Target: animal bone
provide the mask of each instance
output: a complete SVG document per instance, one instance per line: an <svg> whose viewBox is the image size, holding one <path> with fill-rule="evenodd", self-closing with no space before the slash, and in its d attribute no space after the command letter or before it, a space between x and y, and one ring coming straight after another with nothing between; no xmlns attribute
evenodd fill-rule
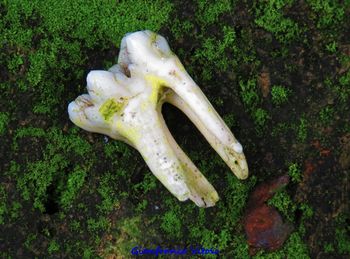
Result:
<svg viewBox="0 0 350 259"><path fill-rule="evenodd" d="M122 40L118 63L110 68L109 71L91 71L87 77L87 89L89 94L83 94L69 104L68 111L71 121L78 126L88 131L104 134L127 143L139 151L152 172L172 194L182 201L190 199L197 205L201 207L207 207L214 206L219 197L216 191L177 144L168 129L162 115L161 110L163 102L169 102L184 112L240 180L248 177L248 168L241 144L236 139L200 89L188 74L179 60L171 51L165 38L150 31L140 31L132 33L126 34Z"/></svg>

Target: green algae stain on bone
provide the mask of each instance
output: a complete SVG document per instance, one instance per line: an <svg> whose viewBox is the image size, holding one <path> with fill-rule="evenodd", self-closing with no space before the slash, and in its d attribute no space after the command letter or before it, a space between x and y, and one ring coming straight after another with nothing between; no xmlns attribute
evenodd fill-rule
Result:
<svg viewBox="0 0 350 259"><path fill-rule="evenodd" d="M99 110L100 113L107 122L115 113L117 113L119 114L122 109L123 109L125 105L125 101L123 102L117 102L112 98L110 99L109 99L104 103L101 106Z"/></svg>
<svg viewBox="0 0 350 259"><path fill-rule="evenodd" d="M156 42L158 35L156 33L152 32L151 31L150 39L150 43L153 44Z"/></svg>
<svg viewBox="0 0 350 259"><path fill-rule="evenodd" d="M157 103L159 99L159 95L160 89L164 86L168 85L168 83L166 81L159 77L152 75L146 75L145 78L151 86L152 88L152 92L149 99L151 103L156 104L158 104Z"/></svg>

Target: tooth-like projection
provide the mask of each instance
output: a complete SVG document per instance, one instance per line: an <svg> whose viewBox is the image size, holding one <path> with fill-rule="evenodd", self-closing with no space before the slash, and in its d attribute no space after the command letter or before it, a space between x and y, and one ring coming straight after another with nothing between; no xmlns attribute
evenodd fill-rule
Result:
<svg viewBox="0 0 350 259"><path fill-rule="evenodd" d="M172 53L166 40L161 36L149 31L140 31L127 34L122 40L118 63L110 68L109 71L91 71L87 77L87 87L88 93L80 96L68 106L68 112L71 120L78 126L88 131L104 134L118 140L124 141L138 150L153 173L172 194L182 201L190 199L197 205L201 207L213 207L219 198L216 191L177 144L168 129L161 113L161 107L164 102L169 102L183 111L201 132L238 178L245 179L248 175L248 168L241 145L235 138L198 86L187 73L178 58Z"/></svg>
<svg viewBox="0 0 350 259"><path fill-rule="evenodd" d="M128 35L122 42L122 49L121 58L117 61L127 67L125 62L144 67L143 72L146 77L148 76L154 85L158 87L169 87L177 94L171 96L169 101L182 110L196 125L212 146L236 175L239 179L245 179L248 175L248 168L241 145L236 139L198 86L187 73L179 60L171 51L165 39L161 36L149 31L141 31ZM128 56L125 52L130 53Z"/></svg>
<svg viewBox="0 0 350 259"><path fill-rule="evenodd" d="M213 147L235 174L238 178L243 179L247 178L248 174L248 167L243 153L243 149L241 145L234 137L227 128L223 121L223 127L219 129L226 132L227 136L219 138L217 135L212 133L209 128L207 124L205 124L184 100L179 97L176 93L172 92L167 95L166 101L170 103L178 108L184 112L188 117L196 126L204 136L210 144ZM227 139L227 142L224 142L225 138Z"/></svg>

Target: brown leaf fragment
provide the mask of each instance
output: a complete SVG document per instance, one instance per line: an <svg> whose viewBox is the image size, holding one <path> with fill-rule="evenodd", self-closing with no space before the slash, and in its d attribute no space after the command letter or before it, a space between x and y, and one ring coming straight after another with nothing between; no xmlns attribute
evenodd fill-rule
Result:
<svg viewBox="0 0 350 259"><path fill-rule="evenodd" d="M270 75L268 71L262 71L259 76L258 79L258 84L262 92L263 97L265 98L269 95L270 91L271 82L270 81Z"/></svg>

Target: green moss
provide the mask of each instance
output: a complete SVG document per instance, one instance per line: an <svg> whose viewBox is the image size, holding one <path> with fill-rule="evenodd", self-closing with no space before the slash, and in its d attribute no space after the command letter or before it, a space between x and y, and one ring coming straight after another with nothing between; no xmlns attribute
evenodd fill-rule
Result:
<svg viewBox="0 0 350 259"><path fill-rule="evenodd" d="M331 253L335 251L333 244L329 243L328 243L324 245L323 249L325 253Z"/></svg>
<svg viewBox="0 0 350 259"><path fill-rule="evenodd" d="M197 214L196 217L197 220L195 225L189 227L189 235L191 239L195 240L199 240L203 233L202 229L205 224L206 220L206 213L204 208L200 208L198 212L198 216Z"/></svg>
<svg viewBox="0 0 350 259"><path fill-rule="evenodd" d="M252 258L256 259L261 258L267 259L266 258L270 259L289 258L297 259L301 258L303 259L307 259L312 258L309 256L309 252L299 233L295 232L290 235L290 236L284 245L283 248L277 251L269 253L262 251L260 251L257 255Z"/></svg>
<svg viewBox="0 0 350 259"><path fill-rule="evenodd" d="M44 211L44 204L47 199L47 191L50 186L54 186L56 191L55 195L59 195L60 205L65 208L69 206L74 199L83 184L88 164L80 166L76 165L73 170L69 170L72 164L76 164L76 160L71 155L75 154L75 158L84 156L91 152L91 147L86 141L75 135L63 135L61 131L55 128L51 128L47 133L39 128L20 128L16 133L14 139L15 149L18 148L17 140L20 138L30 137L41 138L45 137L49 141L42 153L43 159L27 163L25 173L18 176L17 185L22 194L22 196L26 201L33 197L34 203L34 207ZM65 174L59 173L67 170L69 171Z"/></svg>
<svg viewBox="0 0 350 259"><path fill-rule="evenodd" d="M289 95L290 97L291 91L283 86L275 85L271 87L271 95L273 104L274 104L278 106L287 102L288 100Z"/></svg>
<svg viewBox="0 0 350 259"><path fill-rule="evenodd" d="M290 126L285 122L280 122L276 124L273 128L272 132L272 136L275 137L277 136L286 134L290 128Z"/></svg>
<svg viewBox="0 0 350 259"><path fill-rule="evenodd" d="M291 198L285 190L281 190L283 191L278 191L268 202L268 204L278 209L282 214L285 218L292 222L294 221L294 215L297 208L297 207L294 203Z"/></svg>
<svg viewBox="0 0 350 259"><path fill-rule="evenodd" d="M234 6L233 3L236 1L222 0L216 1L214 2L206 0L198 0L198 7L197 18L200 22L201 24L206 25L207 25L218 22L220 16L226 12L230 12Z"/></svg>
<svg viewBox="0 0 350 259"><path fill-rule="evenodd" d="M290 177L292 181L292 182L297 183L301 181L302 179L302 173L300 168L298 164L296 163L291 163L288 167L288 174Z"/></svg>
<svg viewBox="0 0 350 259"><path fill-rule="evenodd" d="M122 179L120 175L107 172L101 176L97 190L101 198L101 202L96 205L97 208L99 212L106 214L110 212L115 208L119 206L119 200L120 200L122 196L117 186L117 180L121 181Z"/></svg>
<svg viewBox="0 0 350 259"><path fill-rule="evenodd" d="M267 111L261 108L257 108L253 113L253 116L252 114L255 123L257 132L260 133L264 130L265 130L267 121L271 118L270 117Z"/></svg>
<svg viewBox="0 0 350 259"><path fill-rule="evenodd" d="M140 181L142 182L136 184L132 187L135 191L140 192L143 194L145 194L149 192L150 191L155 189L157 185L157 180L152 173L149 172L145 174L143 181Z"/></svg>
<svg viewBox="0 0 350 259"><path fill-rule="evenodd" d="M92 234L98 234L98 232L103 231L107 231L108 228L110 224L107 219L103 217L100 217L96 219L95 218L91 218L87 220L87 225L88 231Z"/></svg>
<svg viewBox="0 0 350 259"><path fill-rule="evenodd" d="M291 6L294 2L294 0L275 0L271 1L259 1L256 5L256 15L255 23L259 26L272 33L277 39L283 43L287 43L298 38L302 30L301 30L296 22L291 19L284 16L283 9Z"/></svg>
<svg viewBox="0 0 350 259"><path fill-rule="evenodd" d="M224 196L225 194L223 203L219 203L218 205L221 209L222 214L218 217L216 222L218 226L223 223L219 221L225 221L225 224L228 228L229 226L234 227L237 223L242 215L246 202L248 198L249 192L255 184L257 180L255 176L250 176L248 180L244 181L238 180L230 171L226 176L227 187L225 189Z"/></svg>
<svg viewBox="0 0 350 259"><path fill-rule="evenodd" d="M334 93L342 105L346 105L350 96L350 72L348 71L349 72L345 73L341 76L340 76L338 80L327 78L324 80L324 84ZM350 64L350 60L344 59L344 63L343 66L346 67Z"/></svg>
<svg viewBox="0 0 350 259"><path fill-rule="evenodd" d="M236 119L234 114L227 114L223 116L223 119L226 124L229 128L231 128L236 125Z"/></svg>
<svg viewBox="0 0 350 259"><path fill-rule="evenodd" d="M297 139L302 142L305 142L306 138L307 140L308 131L307 120L303 117L299 119L299 125L297 125L297 130L296 128L297 134Z"/></svg>
<svg viewBox="0 0 350 259"><path fill-rule="evenodd" d="M2 36L0 63L7 81L0 85L2 100L6 100L1 106L10 112L0 112L0 134L12 138L11 150L6 157L14 159L5 164L6 171L1 179L17 187L11 189L11 195L3 195L0 187L0 221L15 223L20 233L28 233L26 247L30 252L37 251L37 239L31 233L23 213L45 213L45 218L56 218L55 222L51 221L49 227L45 222L40 235L47 243L46 249L40 244L40 257L62 257L62 253L69 257L97 258L96 251L103 233L109 231L109 222L106 216L120 205L120 201L129 195L128 185L131 173L138 163L130 164L130 159L134 159L134 154L128 146L114 140L104 146L101 138L87 141L86 135L75 127L71 128L66 111L68 102L72 100L80 93L86 91L84 78L88 70L106 68L115 62L115 58L121 39L127 32L145 29L158 31L168 19L173 5L168 1L133 1L132 5L128 2L116 2L99 0L94 2L79 1L29 1L7 1L0 3L0 32ZM54 230L58 224L71 228L74 233ZM10 120L29 127L10 127ZM147 192L153 182L148 182L141 191ZM14 94L24 102L10 100ZM63 234L66 241L63 245L59 241ZM111 162L105 164L105 157ZM72 220L69 215L73 215L76 221ZM187 28L190 24L186 23L183 28ZM8 201L10 196L15 201ZM93 148L89 142L94 142ZM49 207L55 207L51 212Z"/></svg>
<svg viewBox="0 0 350 259"><path fill-rule="evenodd" d="M237 258L248 259L252 257L249 254L249 247L246 241L246 239L245 235L241 234L237 235L235 235L233 239L234 247L234 249L228 253L231 257L232 254L232 258Z"/></svg>
<svg viewBox="0 0 350 259"><path fill-rule="evenodd" d="M106 248L106 253L118 254L126 257L130 256L130 252L133 247L138 246L145 243L145 237L146 237L142 231L143 230L141 218L138 216L133 216L135 217L130 217L123 220L119 222L118 226L118 230L119 234L118 234L116 242L110 244L110 246Z"/></svg>
<svg viewBox="0 0 350 259"><path fill-rule="evenodd" d="M52 240L51 241L49 244L48 249L48 253L51 254L52 254L59 251L60 247L58 243L56 242L58 241Z"/></svg>
<svg viewBox="0 0 350 259"><path fill-rule="evenodd" d="M126 144L120 141L116 141L112 140L105 145L104 146L104 152L107 158L111 160L112 164L116 156L122 156L126 158L130 158L132 153L129 151L131 150L129 146Z"/></svg>
<svg viewBox="0 0 350 259"><path fill-rule="evenodd" d="M0 136L4 134L7 128L7 126L9 122L9 114L5 112L0 112Z"/></svg>
<svg viewBox="0 0 350 259"><path fill-rule="evenodd" d="M340 214L337 219L337 227L335 231L335 244L340 254L345 254L349 255L350 253L350 236L349 238L350 227L348 223L350 216L345 214Z"/></svg>
<svg viewBox="0 0 350 259"><path fill-rule="evenodd" d="M181 38L186 34L190 33L194 26L193 25L190 20L182 20L176 17L170 29L172 33L175 37L176 39L180 39Z"/></svg>
<svg viewBox="0 0 350 259"><path fill-rule="evenodd" d="M217 97L213 97L208 100L216 107L223 107L224 103L224 100L219 96Z"/></svg>
<svg viewBox="0 0 350 259"><path fill-rule="evenodd" d="M336 53L337 49L338 49L337 44L335 41L333 41L328 44L326 46L327 51L329 51L331 53Z"/></svg>
<svg viewBox="0 0 350 259"><path fill-rule="evenodd" d="M301 210L303 214L302 215L302 220L308 219L312 217L314 215L314 211L313 210L308 204L303 203L299 205L299 209Z"/></svg>
<svg viewBox="0 0 350 259"><path fill-rule="evenodd" d="M22 207L21 203L17 202L19 201L14 201L12 204L12 206L10 210L10 218L13 220L17 219L19 216L21 212Z"/></svg>
<svg viewBox="0 0 350 259"><path fill-rule="evenodd" d="M338 251L342 254L350 254L350 239L347 233L348 230L349 232L349 227L346 228L348 229L337 229L336 232L336 238Z"/></svg>
<svg viewBox="0 0 350 259"><path fill-rule="evenodd" d="M137 213L141 213L142 212L147 208L148 202L148 201L144 199L145 200L143 200L136 206L135 210Z"/></svg>
<svg viewBox="0 0 350 259"><path fill-rule="evenodd" d="M230 66L236 66L238 62L234 59L231 59L230 56L235 56L235 53L239 51L236 46L236 36L235 32L233 28L228 26L222 26L222 36L217 38L213 37L207 37L203 40L202 47L197 49L194 54L194 58L200 61L203 66L202 77L205 80L210 80L215 70L222 71L227 71Z"/></svg>
<svg viewBox="0 0 350 259"><path fill-rule="evenodd" d="M5 218L4 218L7 213L7 204L6 206L7 199L7 195L5 191L5 188L2 183L0 186L0 225L4 224L5 222Z"/></svg>
<svg viewBox="0 0 350 259"><path fill-rule="evenodd" d="M91 247L86 247L85 249L84 247L83 255L83 259L97 258L96 257L96 256L94 252L92 251L95 250Z"/></svg>
<svg viewBox="0 0 350 259"><path fill-rule="evenodd" d="M253 111L254 111L261 102L260 96L259 96L257 88L257 84L256 79L249 79L249 80L245 82L241 79L239 83L241 91L241 96L243 103L248 110Z"/></svg>
<svg viewBox="0 0 350 259"><path fill-rule="evenodd" d="M28 127L24 128L18 128L13 139L13 149L17 151L18 147L17 141L19 138L30 137L37 137L37 138L46 136L45 135L45 133L44 129L40 128L32 127Z"/></svg>
<svg viewBox="0 0 350 259"><path fill-rule="evenodd" d="M258 179L263 181L265 168L257 169L257 164L251 163L250 167L254 175L245 181L237 180L220 158L201 143L190 148L190 157L219 192L220 200L214 208L200 209L189 201L181 203L169 194L145 166L135 150L120 142L83 132L69 122L66 112L66 104L85 91L85 76L88 70L108 68L115 61L121 38L126 32L144 29L161 30L164 36L175 41L169 43L220 113L229 127L237 127L239 136L244 141L247 154L259 158L261 132L271 124L273 128L269 141L278 145L280 138L291 135L298 150L315 137L312 116L319 111L310 108L315 102L309 88L305 88L305 114L298 114L299 89L292 88L297 98L291 98L287 88L276 85L271 87L272 103L277 107L271 107L268 99L262 98L256 78L263 65L268 67L272 81L289 84L295 80L306 83L304 74L317 76L312 81L310 87L317 85L319 96L330 96L336 101L332 113L323 108L316 119L326 126L334 122L330 119L346 109L350 94L350 73L346 71L349 61L344 50L344 36L341 32L346 30L348 0L344 4L309 0L305 3L289 0L259 1L198 1L193 4L174 2L178 9L169 16L174 5L166 1L133 1L133 5L125 1L27 1L3 1L0 5L0 32L4 40L0 58L6 82L0 84L2 98L6 112L0 113L0 134L13 140L11 151L6 153L12 160L4 163L6 169L0 184L0 223L10 223L18 232L18 240L25 240L24 247L32 253L40 253L39 257L71 257L96 258L114 254L128 259L132 246L151 247L150 240L165 247L171 244L197 244L219 248L222 258L250 258L242 224L248 197ZM281 158L294 163L285 165L293 182L288 189L277 194L271 201L287 219L293 220L296 212L303 215L294 223L295 231L280 250L270 253L261 251L256 258L309 258L303 239L306 229L306 219L313 216L311 205L294 203L290 194L302 178L299 156L305 156L287 144L278 146ZM334 248L336 254L348 255L347 223L342 220L334 234L334 243L321 243L329 253ZM312 65L322 57L322 71L329 72L325 90L318 81L318 65ZM31 230L27 221L30 214L40 217L40 231ZM51 215L44 211L52 201L59 211ZM349 130L349 123L345 122L337 129L345 135ZM185 145L192 136L181 135L176 141ZM15 257L14 251L1 252L0 257ZM295 15L295 10L300 8L305 13L301 19ZM276 115L280 111L289 115L287 119ZM16 125L29 124L28 127L16 129ZM335 65L343 73L331 70ZM20 107L13 96L22 100ZM17 184L17 190L7 188ZM255 129L246 126L255 124Z"/></svg>
<svg viewBox="0 0 350 259"><path fill-rule="evenodd" d="M161 0L149 2L139 1L134 1L132 5L127 2L116 2L99 0L94 2L88 2L81 0L73 2L67 0L58 2L51 0L47 1L6 1L3 7L5 15L1 17L1 24L11 25L0 28L6 44L11 51L5 62L11 77L15 77L17 85L24 91L29 90L36 93L35 102L32 108L35 113L41 113L49 115L54 118L55 111L66 96L65 89L76 89L79 85L71 85L71 82L79 82L83 74L84 68L91 52L98 49L98 51L118 45L123 35L128 32L145 28L157 31L167 19L172 7L171 3ZM109 57L112 61L115 57Z"/></svg>
<svg viewBox="0 0 350 259"><path fill-rule="evenodd" d="M333 120L334 118L334 114L335 112L333 107L324 107L319 113L319 119L322 125L326 126L330 124Z"/></svg>
<svg viewBox="0 0 350 259"><path fill-rule="evenodd" d="M86 170L85 170L79 166L76 166L73 170L73 171L68 177L65 188L62 192L60 199L60 203L64 208L68 208L72 203L77 195L79 191L82 187L85 181L86 174Z"/></svg>
<svg viewBox="0 0 350 259"><path fill-rule="evenodd" d="M25 242L24 243L24 247L28 249L29 250L30 250L32 243L37 239L37 235L36 234L30 233L26 238Z"/></svg>
<svg viewBox="0 0 350 259"><path fill-rule="evenodd" d="M334 28L343 20L345 13L345 9L344 11L345 6L341 4L336 1L328 0L308 0L307 2L311 8L314 12L314 16L313 17L316 22L316 24L319 29L330 28Z"/></svg>
<svg viewBox="0 0 350 259"><path fill-rule="evenodd" d="M288 255L288 258L293 258L298 259L296 258L306 259L310 258L308 249L306 245L303 241L301 237L298 232L293 232L287 241L285 251L286 251L286 255Z"/></svg>
<svg viewBox="0 0 350 259"><path fill-rule="evenodd" d="M71 231L78 233L80 233L81 229L81 226L79 221L75 219L73 219L70 223L69 229L70 227Z"/></svg>
<svg viewBox="0 0 350 259"><path fill-rule="evenodd" d="M343 75L339 78L339 86L337 86L336 85L335 90L343 103L346 103L348 100L350 96L350 71L349 71ZM350 61L349 62L350 64Z"/></svg>
<svg viewBox="0 0 350 259"><path fill-rule="evenodd" d="M170 212L166 212L162 217L161 225L160 226L163 231L172 238L180 238L181 236L182 230L181 232L182 225L181 220L178 214L174 211L168 211Z"/></svg>

